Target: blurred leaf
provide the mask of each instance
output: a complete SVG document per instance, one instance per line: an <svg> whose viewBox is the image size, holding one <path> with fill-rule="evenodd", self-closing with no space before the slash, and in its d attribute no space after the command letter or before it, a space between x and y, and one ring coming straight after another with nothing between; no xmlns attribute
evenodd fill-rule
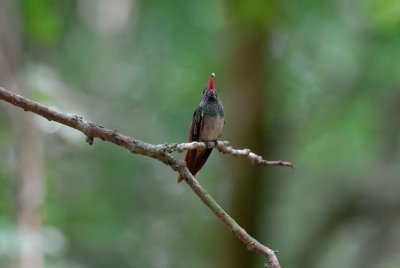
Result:
<svg viewBox="0 0 400 268"><path fill-rule="evenodd" d="M369 0L364 2L367 8L368 14L367 13L369 22L372 26L374 28L378 30L384 30L384 31L399 27L400 25L400 1L394 0Z"/></svg>
<svg viewBox="0 0 400 268"><path fill-rule="evenodd" d="M23 17L25 21L24 25L27 36L33 43L43 43L41 44L51 43L58 39L61 35L62 25L62 21L63 19L62 14L57 13L55 8L58 1L54 0L21 0L22 11Z"/></svg>

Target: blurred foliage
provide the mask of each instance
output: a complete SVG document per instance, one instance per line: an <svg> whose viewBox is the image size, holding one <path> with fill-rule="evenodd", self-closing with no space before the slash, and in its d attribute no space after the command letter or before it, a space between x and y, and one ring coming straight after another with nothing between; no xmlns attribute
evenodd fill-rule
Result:
<svg viewBox="0 0 400 268"><path fill-rule="evenodd" d="M202 89L212 71L216 73L217 85L225 102L227 129L223 138L230 141L229 125L235 124L232 105L228 100L230 79L229 60L236 25L229 18L232 4L243 17L234 21L254 21L268 29L269 40L261 57L269 60L269 90L265 97L268 122L258 122L269 127L268 140L275 147L266 158L294 161L296 170L276 169L266 174L264 180L275 180L274 189L266 189L260 200L273 201L274 206L266 206L261 216L259 240L277 250L283 267L399 267L400 175L400 78L399 74L400 42L400 5L397 0L339 1L273 1L268 6L262 1L191 1L78 0L74 1L20 0L18 6L22 34L23 62L18 77L34 99L66 112L79 114L102 125L150 143L180 142L185 140L191 116L201 97ZM110 144L95 140L93 146L88 146L80 133L32 115L42 129L44 138L46 195L43 207L44 250L48 267L220 267L225 264L226 238L231 235L186 186L175 184L177 174L162 164L127 152ZM13 180L16 171L15 150L11 119L1 105L0 120L0 266L7 267L15 254L15 205ZM229 213L232 208L229 157L214 152L199 177L201 182Z"/></svg>
<svg viewBox="0 0 400 268"><path fill-rule="evenodd" d="M37 1L29 0L25 0L20 3L21 11L24 23L23 23L25 30L24 32L28 40L27 44L32 43L49 43L59 38L62 33L61 29L62 23L61 19L63 15L61 11L57 12L54 7L55 1L47 0L41 0Z"/></svg>

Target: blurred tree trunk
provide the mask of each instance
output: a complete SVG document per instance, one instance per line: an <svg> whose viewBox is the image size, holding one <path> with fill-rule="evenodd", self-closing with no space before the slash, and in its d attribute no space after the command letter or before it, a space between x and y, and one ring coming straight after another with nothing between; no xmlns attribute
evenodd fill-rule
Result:
<svg viewBox="0 0 400 268"><path fill-rule="evenodd" d="M16 193L16 216L19 239L19 250L17 264L12 262L11 267L32 268L39 268L44 267L44 257L42 249L41 219L40 208L43 198L43 191L42 166L43 162L42 141L40 133L32 115L22 111L6 106L10 111L10 116L13 127L14 139L14 145L16 153L17 165L15 185ZM18 89L17 77L20 72L21 62L22 57L19 13L16 1L8 0L4 0L0 2L0 85L14 91L18 91L19 94L28 95L26 91Z"/></svg>
<svg viewBox="0 0 400 268"><path fill-rule="evenodd" d="M231 134L230 141L237 147L251 148L255 152L264 156L269 155L272 149L272 145L268 136L269 131L265 130L267 113L272 112L265 102L269 96L268 81L269 72L268 49L269 42L268 37L269 31L268 27L274 7L267 1L229 1L227 5L230 21L230 31L232 47L230 65L232 76L228 94L229 108L227 115L227 128ZM234 218L246 229L248 233L260 239L259 224L261 220L260 216L269 212L271 202L267 200L274 198L264 190L273 188L273 180L263 177L265 170L253 166L247 162L233 159L230 165L232 168L233 188L231 200L232 207L231 211ZM255 267L255 255L247 251L240 242L233 238L228 241L228 262L226 267ZM265 224L262 228L268 228Z"/></svg>
<svg viewBox="0 0 400 268"><path fill-rule="evenodd" d="M19 264L21 268L39 268L44 267L44 262L41 215L40 210L44 198L43 175L43 144L41 134L31 114L25 113L18 113L13 118L18 160L18 171L16 184L17 194L17 214L18 230L20 238L20 247Z"/></svg>

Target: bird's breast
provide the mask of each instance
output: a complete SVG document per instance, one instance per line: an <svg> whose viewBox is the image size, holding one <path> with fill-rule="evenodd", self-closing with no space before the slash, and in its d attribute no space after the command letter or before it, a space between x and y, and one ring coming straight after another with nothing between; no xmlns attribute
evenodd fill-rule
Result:
<svg viewBox="0 0 400 268"><path fill-rule="evenodd" d="M220 117L213 117L205 116L202 123L201 131L200 136L200 140L207 141L216 140L221 135L224 124L224 118Z"/></svg>

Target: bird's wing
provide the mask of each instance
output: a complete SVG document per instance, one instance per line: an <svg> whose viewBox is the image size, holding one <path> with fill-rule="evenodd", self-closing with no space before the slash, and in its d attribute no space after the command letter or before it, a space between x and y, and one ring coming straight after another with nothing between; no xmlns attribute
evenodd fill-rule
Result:
<svg viewBox="0 0 400 268"><path fill-rule="evenodd" d="M198 107L195 111L193 115L192 121L188 136L188 141L190 142L195 141L199 141L199 139L203 122L204 117L204 113L201 107Z"/></svg>
<svg viewBox="0 0 400 268"><path fill-rule="evenodd" d="M203 112L201 107L198 107L194 112L191 124L188 135L188 141L190 142L199 140L201 130L203 119ZM199 150L193 149L191 150L187 150L185 156L184 160L190 172L194 175L195 175L194 170L196 162L196 158L197 152ZM178 183L182 181L182 177L180 175L178 178Z"/></svg>
<svg viewBox="0 0 400 268"><path fill-rule="evenodd" d="M196 176L199 171L203 166L212 152L212 149L198 149L196 150L190 150L190 167L188 166L189 169L194 176ZM193 118L192 123L192 127L190 132L192 133L192 141L199 141L200 133L201 133L204 121L204 113L200 106L195 112Z"/></svg>

